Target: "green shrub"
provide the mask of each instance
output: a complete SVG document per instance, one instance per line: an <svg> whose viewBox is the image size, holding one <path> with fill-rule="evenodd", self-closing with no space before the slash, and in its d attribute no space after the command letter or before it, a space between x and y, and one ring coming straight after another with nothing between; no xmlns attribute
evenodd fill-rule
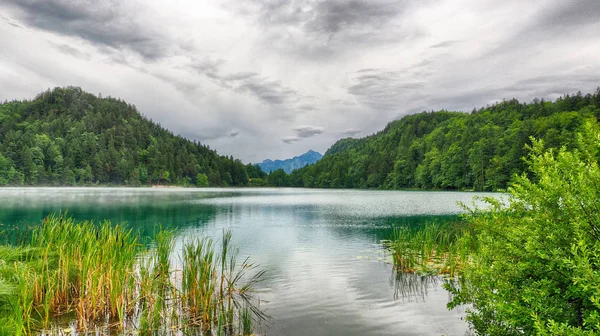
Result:
<svg viewBox="0 0 600 336"><path fill-rule="evenodd" d="M569 152L563 148L557 152L544 150L542 142L534 141L528 161L530 172L515 179L504 200L486 199L491 208L486 211L475 210L468 216L478 232L473 238L474 249L459 283L446 286L455 296L449 307L454 307L460 304L470 304L467 318L477 333L487 335L590 335L600 332L600 193L600 170L598 166L598 150L600 146L600 132L590 124L578 139L579 149Z"/></svg>

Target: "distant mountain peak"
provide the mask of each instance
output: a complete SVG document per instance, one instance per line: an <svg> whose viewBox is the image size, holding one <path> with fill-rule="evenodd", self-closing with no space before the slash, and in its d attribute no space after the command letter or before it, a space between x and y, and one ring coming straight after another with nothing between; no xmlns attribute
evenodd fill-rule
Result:
<svg viewBox="0 0 600 336"><path fill-rule="evenodd" d="M268 173L278 169L283 169L286 173L290 173L294 170L301 168L307 165L313 164L320 160L324 156L312 149L301 155L291 158L283 160L275 160L267 159L262 162L258 164L262 170Z"/></svg>

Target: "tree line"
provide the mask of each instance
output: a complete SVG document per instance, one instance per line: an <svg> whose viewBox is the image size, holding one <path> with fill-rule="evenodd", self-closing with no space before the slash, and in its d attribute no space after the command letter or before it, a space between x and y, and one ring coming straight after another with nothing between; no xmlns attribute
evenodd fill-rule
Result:
<svg viewBox="0 0 600 336"><path fill-rule="evenodd" d="M512 99L474 110L470 113L441 111L410 115L389 123L382 131L361 139L346 138L336 142L319 162L287 174L282 170L277 170L268 175L257 166L243 163L231 157L221 156L207 146L176 135L140 114L134 106L119 99L97 97L76 87L66 87L45 91L32 100L6 102L0 105L0 185L139 185L162 184L189 186L252 186L394 189L503 190L512 176L526 171L525 154L532 137L543 140L548 148L574 148L575 135L587 121L596 122L600 119L600 88L593 94L565 95L553 101L535 99L528 104Z"/></svg>
<svg viewBox="0 0 600 336"><path fill-rule="evenodd" d="M32 100L6 102L0 105L0 185L129 185L134 186L156 184L165 184L187 186L248 186L253 179L265 178L266 174L253 165L244 165L241 161L225 156L221 156L207 146L175 135L139 113L135 107L119 99L98 97L77 87L66 87L45 91Z"/></svg>
<svg viewBox="0 0 600 336"><path fill-rule="evenodd" d="M463 190L503 190L513 175L526 172L526 146L531 144L532 137L543 141L548 148L558 148L564 146L568 149L574 148L576 135L587 121L595 123L600 119L600 88L593 94L581 94L565 95L553 101L535 99L528 104L515 99L507 100L466 113L445 111L427 112L407 116L389 123L382 131L361 139L342 139L332 146L319 162L288 174L282 171L272 172L268 178L269 184L276 186L334 188L402 189L407 188Z"/></svg>

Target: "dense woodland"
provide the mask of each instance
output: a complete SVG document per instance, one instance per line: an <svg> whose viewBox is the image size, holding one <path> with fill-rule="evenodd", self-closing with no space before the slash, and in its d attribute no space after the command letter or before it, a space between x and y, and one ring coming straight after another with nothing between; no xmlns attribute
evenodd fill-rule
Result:
<svg viewBox="0 0 600 336"><path fill-rule="evenodd" d="M242 164L239 160L219 155L206 146L175 135L140 114L135 107L118 99L97 97L75 87L66 87L44 92L31 101L20 101L6 102L0 105L0 185L133 185L166 184L188 186L246 186L251 178L257 178L265 175L256 166Z"/></svg>
<svg viewBox="0 0 600 336"><path fill-rule="evenodd" d="M522 103L514 99L502 102L467 113L442 111L410 115L390 123L380 132L362 139L342 139L332 146L321 160L315 164L293 172L288 176L282 171L275 171L269 175L269 183L276 186L339 188L368 188L391 189L411 188L469 190L503 190L513 175L526 172L526 164L523 158L527 155L526 145L531 145L531 137L543 140L548 149L564 146L569 150L575 146L575 135L588 120L595 123L600 119L600 88L593 94L582 94L566 95L553 102L536 99L530 103Z"/></svg>

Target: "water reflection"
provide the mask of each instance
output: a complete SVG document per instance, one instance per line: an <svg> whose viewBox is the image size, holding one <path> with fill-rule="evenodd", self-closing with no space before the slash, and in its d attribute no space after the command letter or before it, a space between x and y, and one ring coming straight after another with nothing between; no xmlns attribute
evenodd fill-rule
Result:
<svg viewBox="0 0 600 336"><path fill-rule="evenodd" d="M440 276L422 275L416 273L398 272L394 269L392 272L392 279L391 281L394 287L394 299L404 301L411 302L415 300L420 300L424 301L427 296L429 290L435 287L439 287L439 284L443 281Z"/></svg>
<svg viewBox="0 0 600 336"><path fill-rule="evenodd" d="M282 189L153 189L102 188L98 189L0 189L0 222L18 231L29 225L37 225L42 218L53 212L64 210L77 219L108 220L127 223L144 235L151 236L157 224L179 230L179 241L206 235L219 239L223 229L232 229L233 243L240 248L240 256L251 256L251 260L266 268L268 272L260 288L262 305L273 318L268 334L275 335L463 335L467 325L460 319L462 312L447 311L448 295L437 278L402 274L391 277L392 267L380 242L391 237L394 225L416 227L434 219L438 221L452 220L462 209L456 202L469 203L474 194L455 192L418 192Z"/></svg>

